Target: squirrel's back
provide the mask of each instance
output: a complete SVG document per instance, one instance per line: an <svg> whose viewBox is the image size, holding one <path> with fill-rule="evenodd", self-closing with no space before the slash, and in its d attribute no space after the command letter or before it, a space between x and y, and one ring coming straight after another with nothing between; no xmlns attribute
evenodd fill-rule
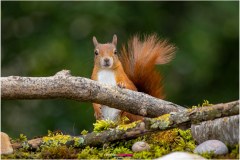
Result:
<svg viewBox="0 0 240 160"><path fill-rule="evenodd" d="M155 33L151 35L143 36L143 40L137 35L133 37L129 41L127 45L122 48L119 58L123 66L124 70L128 77L135 85L139 92L143 92L155 97L163 99L165 96L162 90L163 88L161 81L163 80L159 72L155 69L155 64L165 64L171 61L174 55L176 49L174 45L170 44L165 40L160 40Z"/></svg>

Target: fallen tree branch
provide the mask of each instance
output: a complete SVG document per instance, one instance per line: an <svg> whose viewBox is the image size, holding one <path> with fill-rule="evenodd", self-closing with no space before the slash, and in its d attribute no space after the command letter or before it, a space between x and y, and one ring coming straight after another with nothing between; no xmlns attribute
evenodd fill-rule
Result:
<svg viewBox="0 0 240 160"><path fill-rule="evenodd" d="M191 125L191 132L193 137L199 144L207 140L212 139L216 139L221 141L225 143L225 144L234 145L239 143L239 115L234 115L236 116L231 116L217 119L209 121L205 121L199 124L195 124Z"/></svg>
<svg viewBox="0 0 240 160"><path fill-rule="evenodd" d="M64 70L59 72L53 76L49 77L21 77L17 76L1 77L1 98L6 100L9 99L47 99L62 98L75 100L83 102L93 102L106 105L115 108L129 112L133 114L139 115L147 117L156 117L168 113L172 112L176 112L185 110L185 108L170 102L155 98L143 93L133 91L126 89L122 89L118 87L103 84L86 78L78 77L71 76L70 71Z"/></svg>
<svg viewBox="0 0 240 160"><path fill-rule="evenodd" d="M86 135L78 136L69 136L69 139L64 145L79 147L90 145L91 146L96 146L115 141L119 140L135 138L152 132L161 131L187 124L195 124L204 121L211 120L222 117L237 115L239 114L239 101L235 101L233 102L227 103L193 109L189 109L181 112L173 112L169 114L164 115L157 118L146 118L142 121L138 122L133 122L137 124L136 125L125 130L118 128L108 130L97 133L93 132ZM35 149L41 145L46 143L42 138L38 138L26 142L30 147ZM15 149L23 147L26 143L22 144L21 143L12 144Z"/></svg>

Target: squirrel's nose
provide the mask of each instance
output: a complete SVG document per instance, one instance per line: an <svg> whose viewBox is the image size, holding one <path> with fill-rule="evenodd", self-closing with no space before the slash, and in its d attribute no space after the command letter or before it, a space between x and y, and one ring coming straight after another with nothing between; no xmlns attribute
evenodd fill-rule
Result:
<svg viewBox="0 0 240 160"><path fill-rule="evenodd" d="M104 61L107 63L110 61L109 58L105 58Z"/></svg>

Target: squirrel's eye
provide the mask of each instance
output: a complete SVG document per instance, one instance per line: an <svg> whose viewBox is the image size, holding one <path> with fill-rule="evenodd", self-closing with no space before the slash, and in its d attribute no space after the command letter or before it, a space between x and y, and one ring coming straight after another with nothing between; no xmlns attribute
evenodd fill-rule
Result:
<svg viewBox="0 0 240 160"><path fill-rule="evenodd" d="M98 55L98 53L99 55L98 50L96 50L94 51L95 55Z"/></svg>
<svg viewBox="0 0 240 160"><path fill-rule="evenodd" d="M114 53L115 54L117 54L117 50L115 48Z"/></svg>

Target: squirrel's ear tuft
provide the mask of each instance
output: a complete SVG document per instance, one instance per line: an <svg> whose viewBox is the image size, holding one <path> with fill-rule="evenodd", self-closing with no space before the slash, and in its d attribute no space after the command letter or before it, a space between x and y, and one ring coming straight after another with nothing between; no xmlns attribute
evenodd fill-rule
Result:
<svg viewBox="0 0 240 160"><path fill-rule="evenodd" d="M112 44L115 44L113 45L117 46L117 37L115 33L113 37Z"/></svg>
<svg viewBox="0 0 240 160"><path fill-rule="evenodd" d="M95 47L98 45L98 42L95 36L93 36L93 43Z"/></svg>

